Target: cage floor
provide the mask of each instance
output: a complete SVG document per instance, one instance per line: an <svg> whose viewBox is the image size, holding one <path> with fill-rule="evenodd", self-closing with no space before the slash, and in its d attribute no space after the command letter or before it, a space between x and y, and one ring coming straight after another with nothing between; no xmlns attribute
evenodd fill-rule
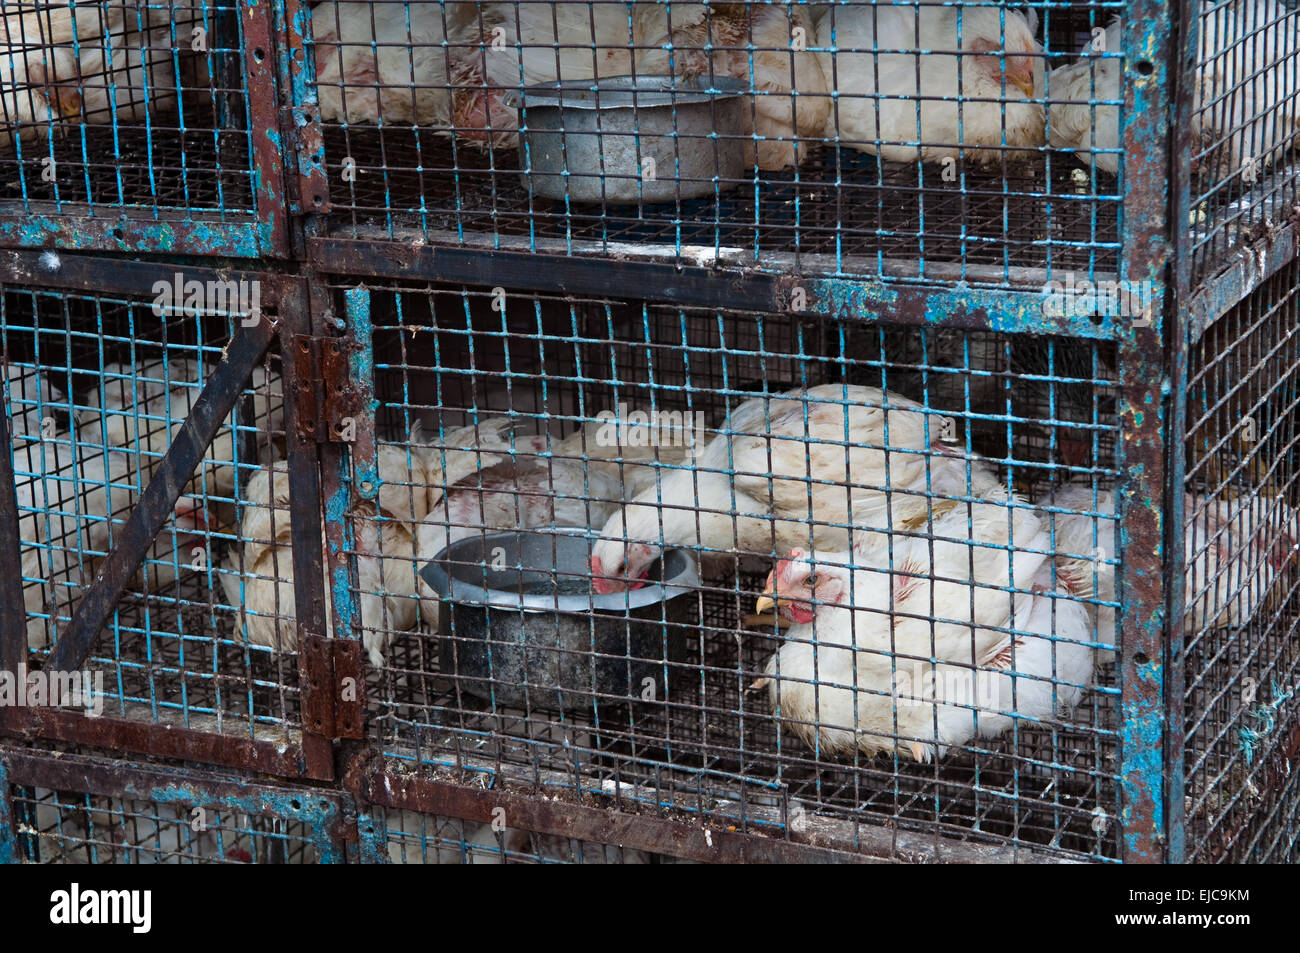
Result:
<svg viewBox="0 0 1300 953"><path fill-rule="evenodd" d="M249 136L247 132L183 122L177 113L152 116L149 125L81 125L58 129L48 142L44 139L23 143L21 161L11 148L0 156L0 203L17 201L88 204L103 207L143 207L172 210L224 212L249 212L254 210ZM185 116L202 115L202 101Z"/></svg>
<svg viewBox="0 0 1300 953"><path fill-rule="evenodd" d="M863 819L966 841L1033 846L1055 852L1105 858L1116 856L1113 812L1115 761L1103 698L1095 692L1074 713L1071 724L1025 730L925 765L879 757L846 763L819 761L801 740L782 731L771 716L766 692L750 689L774 647L772 633L747 630L741 618L762 587L761 576L745 576L739 590L703 594L700 629L688 642L687 662L670 682L670 698L661 704L595 706L581 714L494 708L438 672L438 640L416 632L401 637L390 649L388 669L371 675L371 731L389 756L421 766L452 767L494 778L498 773L626 797L661 810L772 829L803 809L853 825ZM1096 675L1101 684L1113 684L1112 666L1104 665Z"/></svg>
<svg viewBox="0 0 1300 953"><path fill-rule="evenodd" d="M235 611L220 607L222 597L214 593L203 574L190 573L167 587L150 592L136 586L121 599L102 638L94 644L87 666L92 673L103 673L104 715L278 742L298 744L301 719L297 658L291 653L278 653L263 647L243 644Z"/></svg>
<svg viewBox="0 0 1300 953"><path fill-rule="evenodd" d="M985 169L970 167L954 182L943 181L941 167L890 164L848 149L819 149L797 170L763 173L761 180L740 180L713 197L653 205L582 205L532 198L519 173L519 151L487 152L425 132L357 127L326 130L334 234L360 234L378 229L388 233L447 231L581 242L728 247L758 256L779 253L980 264L1001 268L1028 267L1104 272L1116 269L1117 199L1098 194L1067 154L1049 154L1046 162ZM1114 189L1115 181L1105 175L1095 184L1100 194ZM355 182L343 175L344 158L356 163Z"/></svg>

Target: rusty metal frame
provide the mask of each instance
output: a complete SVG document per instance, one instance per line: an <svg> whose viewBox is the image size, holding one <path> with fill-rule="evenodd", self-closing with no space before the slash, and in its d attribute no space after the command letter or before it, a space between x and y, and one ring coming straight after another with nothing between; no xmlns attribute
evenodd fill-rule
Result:
<svg viewBox="0 0 1300 953"><path fill-rule="evenodd" d="M95 795L208 808L217 812L229 811L302 821L312 835L313 844L322 863L343 863L345 842L356 837L349 824L348 811L336 792L269 784L209 771L149 764L126 764L97 757L20 748L0 744L0 863L6 860L6 830L13 831L12 823L6 823L8 804L8 785L79 791ZM12 836L8 848L13 853Z"/></svg>
<svg viewBox="0 0 1300 953"><path fill-rule="evenodd" d="M144 207L101 207L72 202L25 201L22 209L13 211L10 203L0 203L0 246L77 251L162 253L237 258L287 257L290 252L289 233L290 220L286 204L283 166L286 149L280 125L279 100L275 53L278 47L272 4L235 0L244 40L244 71L248 108L248 131L251 148L253 208L246 210L173 210Z"/></svg>
<svg viewBox="0 0 1300 953"><path fill-rule="evenodd" d="M1130 333L1120 337L1118 349L1121 442L1117 452L1120 474L1117 495L1122 554L1116 580L1119 639L1116 662L1121 692L1117 717L1118 732L1120 853L1125 862L1158 862L1164 859L1168 843L1165 745L1167 741L1167 614L1165 600L1167 573L1180 572L1181 545L1171 546L1166 473L1170 454L1182 448L1169 432L1170 385L1165 366L1166 345L1180 323L1167 295L1167 274L1172 250L1169 240L1168 162L1173 81L1177 62L1172 0L1133 0L1123 19L1124 81L1123 167L1121 229L1121 278L1133 287L1151 287L1151 312L1135 317Z"/></svg>
<svg viewBox="0 0 1300 953"><path fill-rule="evenodd" d="M304 281L294 278L213 268L186 268L187 276L200 280L252 279L263 282L263 302L277 314L274 323L265 318L238 330L224 360L203 388L190 415L126 524L123 541L108 557L107 566L75 612L68 636L58 642L49 664L62 670L81 666L125 582L133 572L220 423L231 410L252 366L279 333L288 388L299 372L288 343L310 322ZM46 739L119 751L208 762L262 773L327 780L333 777L333 668L320 666L312 652L301 655L303 719L301 749L275 743L108 717L89 719L77 712L43 709L0 708L0 732L28 740ZM300 640L324 637L324 592L321 574L318 446L295 437L297 408L291 399L286 405L295 578ZM156 280L171 281L175 266L23 251L0 252L0 282L99 293L150 295ZM14 667L27 656L21 582L0 587L0 659ZM18 518L10 453L0 465L0 513L0 555L18 563ZM7 435L7 418L0 430Z"/></svg>
<svg viewBox="0 0 1300 953"><path fill-rule="evenodd" d="M610 845L707 863L957 863L998 864L1025 862L1070 863L1060 858L1030 849L968 843L866 823L851 824L813 817L766 835L729 826L707 826L665 813L633 812L627 804L596 807L570 790L511 790L501 785L485 790L478 786L384 769L379 763L360 763L344 775L344 785L357 804L413 811L487 824L503 818L509 826L538 833Z"/></svg>

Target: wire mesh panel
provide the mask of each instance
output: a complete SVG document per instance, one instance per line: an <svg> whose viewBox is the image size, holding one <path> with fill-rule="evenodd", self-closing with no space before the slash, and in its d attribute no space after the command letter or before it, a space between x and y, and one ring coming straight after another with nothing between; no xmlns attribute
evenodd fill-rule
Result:
<svg viewBox="0 0 1300 953"><path fill-rule="evenodd" d="M482 823L410 811L390 810L384 813L387 861L391 863L404 864L638 864L682 862L675 859L634 849L533 832L509 826L503 821Z"/></svg>
<svg viewBox="0 0 1300 953"><path fill-rule="evenodd" d="M29 668L45 666L110 552L124 541L125 525L186 422L233 334L257 304L256 282L230 282L231 297L216 308L204 304L207 285L191 281L196 297L168 293L152 299L6 286L0 310L13 446ZM250 569L221 566L234 543L242 496L253 473L283 449L285 408L278 356L269 353L241 388L241 396L193 474L179 476L183 490L84 663L89 706L96 714L285 743L295 738L299 707L296 663L246 641L240 621L241 585Z"/></svg>
<svg viewBox="0 0 1300 953"><path fill-rule="evenodd" d="M1215 274L1233 249L1250 243L1288 220L1298 195L1293 150L1300 123L1300 17L1292 4L1272 0L1203 0L1188 6L1199 36L1193 76L1189 77L1191 121L1187 132L1191 140L1191 248L1194 282Z"/></svg>
<svg viewBox="0 0 1300 953"><path fill-rule="evenodd" d="M343 516L346 581L331 588L337 617L367 648L370 738L394 764L458 773L462 781L558 786L756 831L779 832L805 816L838 822L850 840L879 820L1017 851L1112 857L1117 851L1113 648L1116 568L1121 562L1113 496L1115 437L1114 351L1106 342L884 327L824 319L687 310L602 299L563 298L433 286L363 290L345 285L336 311L361 330L377 399L374 455L358 444L343 475L353 501Z"/></svg>
<svg viewBox="0 0 1300 953"><path fill-rule="evenodd" d="M1300 395L1300 355L1294 335L1300 308L1300 268L1294 262L1216 322L1193 348L1189 409L1186 531L1188 623L1184 652L1185 809L1189 860L1237 862L1289 856L1283 831L1295 829L1296 787L1290 780L1300 729L1298 722L1297 586L1300 582L1296 408Z"/></svg>
<svg viewBox="0 0 1300 953"><path fill-rule="evenodd" d="M155 768L146 764L127 766L71 753L8 749L0 757L0 797L4 797L8 830L0 829L0 856L7 847L10 861L39 864L208 864L337 862L339 858L330 828L339 816L335 798L307 790L287 790L211 778L199 771Z"/></svg>
<svg viewBox="0 0 1300 953"><path fill-rule="evenodd" d="M255 88L246 85L253 53L270 63L270 46L247 32L265 20L265 10L245 22L238 3L200 4L182 0L105 0L88 3L7 1L0 6L0 110L0 241L6 244L75 247L105 243L110 247L192 248L205 253L254 254L258 248L255 214L257 190L253 99L273 103L274 85L261 75Z"/></svg>
<svg viewBox="0 0 1300 953"><path fill-rule="evenodd" d="M367 3L319 3L312 10L312 50L330 193L332 234L354 238L402 237L558 251L702 257L827 272L1039 285L1061 271L1099 276L1118 272L1119 125L1122 48L1107 26L1123 4L877 3L733 3L520 0L483 4L375 0Z"/></svg>

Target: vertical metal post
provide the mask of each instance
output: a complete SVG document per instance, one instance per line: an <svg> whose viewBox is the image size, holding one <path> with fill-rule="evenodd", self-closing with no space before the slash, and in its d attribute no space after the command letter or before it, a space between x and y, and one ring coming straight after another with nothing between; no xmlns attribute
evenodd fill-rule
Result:
<svg viewBox="0 0 1300 953"><path fill-rule="evenodd" d="M1191 211L1192 120L1196 106L1195 76L1199 42L1198 2L1177 0L1178 30L1175 46L1175 96L1170 168L1173 250L1168 331L1171 388L1168 426L1166 532L1168 547L1166 570L1168 580L1182 580L1186 571L1183 537L1185 522L1185 500L1188 367L1192 332L1196 324L1190 316L1192 252ZM1185 724L1184 585L1167 586L1167 668L1165 680L1166 718L1165 769L1168 849L1166 860L1179 864L1186 856L1184 784L1185 758Z"/></svg>
<svg viewBox="0 0 1300 953"><path fill-rule="evenodd" d="M0 672L17 673L17 666L26 654L26 620L21 565L19 519L13 461L13 448L9 417L0 393L0 561L13 569L0 574ZM4 720L5 709L0 706L0 723Z"/></svg>
<svg viewBox="0 0 1300 953"><path fill-rule="evenodd" d="M249 110L248 123L252 141L255 177L255 205L258 222L258 244L265 254L281 257L289 254L287 214L284 185L284 133L281 127L277 98L275 45L272 41L271 3L240 3L241 10Z"/></svg>
<svg viewBox="0 0 1300 953"><path fill-rule="evenodd" d="M302 427L304 413L317 402L302 400L304 392L315 393L319 388L311 355L301 353L295 342L310 337L311 319L306 282L293 281L282 298L279 327L285 375L286 420L293 569L299 669L302 682L302 746L309 776L325 779L334 778L333 739L335 701L332 663L325 645L326 618L321 539L322 529L319 445Z"/></svg>
<svg viewBox="0 0 1300 953"><path fill-rule="evenodd" d="M16 833L13 814L11 809L12 791L9 784L7 768L4 761L0 759L0 864L13 864L18 862Z"/></svg>
<svg viewBox="0 0 1300 953"><path fill-rule="evenodd" d="M1135 317L1131 333L1121 336L1118 350L1122 444L1118 449L1120 480L1117 490L1122 555L1118 585L1120 643L1117 663L1122 690L1118 720L1120 855L1127 862L1159 862L1166 850L1165 730L1166 616L1165 598L1166 514L1166 449L1169 438L1167 406L1171 383L1165 372L1165 347L1177 319L1169 309L1167 292L1169 114L1173 76L1172 0L1134 0L1123 22L1124 100L1121 235L1123 254L1119 276L1134 288L1151 288L1151 312Z"/></svg>

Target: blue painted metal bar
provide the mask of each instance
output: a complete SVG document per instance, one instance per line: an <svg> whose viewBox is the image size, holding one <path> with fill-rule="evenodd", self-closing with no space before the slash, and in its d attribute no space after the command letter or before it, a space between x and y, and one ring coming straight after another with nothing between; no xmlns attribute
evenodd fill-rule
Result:
<svg viewBox="0 0 1300 953"><path fill-rule="evenodd" d="M1119 227L1123 248L1120 275L1132 287L1150 289L1150 313L1136 316L1131 334L1120 339L1119 356L1121 387L1118 503L1120 516L1122 562L1116 579L1120 636L1117 663L1120 677L1119 746L1121 854L1127 862L1159 862L1168 848L1165 781L1167 630L1164 577L1168 557L1166 473L1168 454L1182 450L1167 428L1171 385L1162 362L1166 342L1179 317L1171 312L1166 287L1170 247L1167 228L1169 200L1167 177L1174 62L1173 9L1169 0L1132 0L1123 22L1125 97L1121 135L1125 156L1121 177L1124 200Z"/></svg>

